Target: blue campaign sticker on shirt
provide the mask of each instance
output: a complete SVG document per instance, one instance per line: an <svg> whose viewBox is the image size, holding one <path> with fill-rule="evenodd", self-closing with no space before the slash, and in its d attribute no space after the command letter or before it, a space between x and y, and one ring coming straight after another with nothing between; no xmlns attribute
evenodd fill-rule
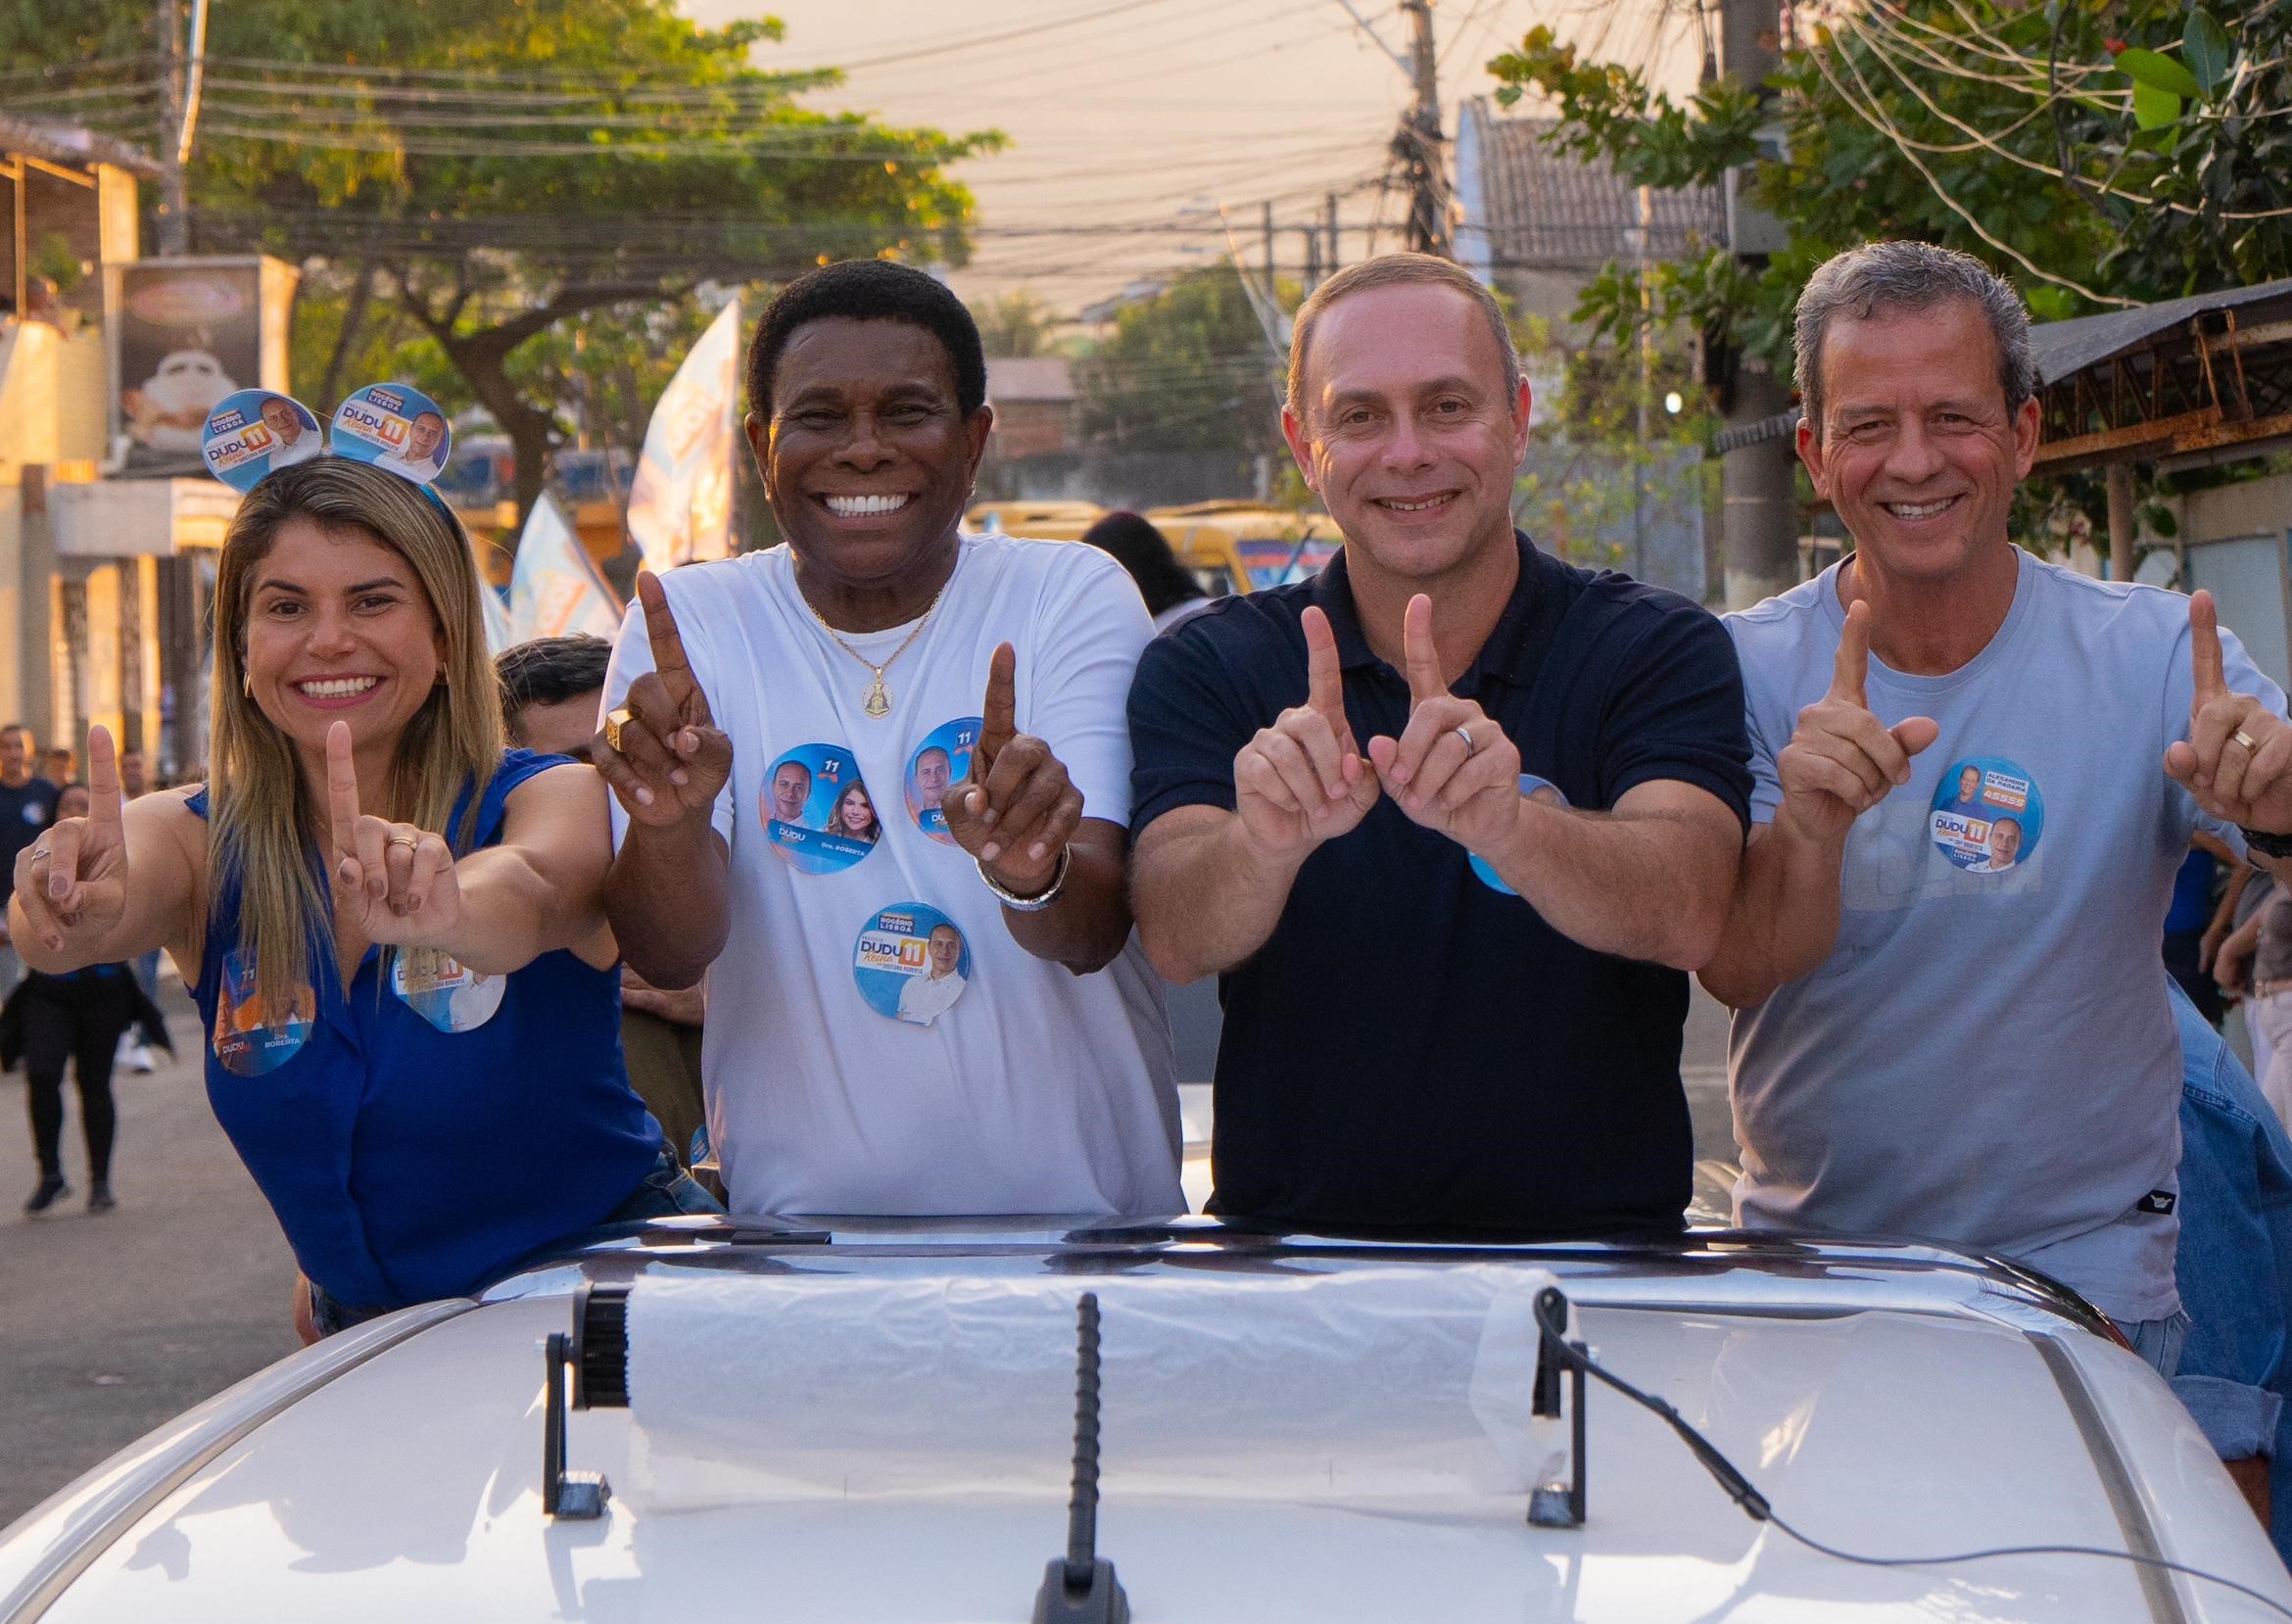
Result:
<svg viewBox="0 0 2292 1624"><path fill-rule="evenodd" d="M261 1076L287 1063L304 1045L316 1020L315 992L307 985L295 988L292 1007L281 1018L273 1019L257 987L255 966L239 949L226 954L219 971L219 993L212 1041L213 1052L228 1072L241 1076Z"/></svg>
<svg viewBox="0 0 2292 1624"><path fill-rule="evenodd" d="M982 718L975 716L947 721L929 734L911 758L905 774L905 799L912 818L925 834L943 844L957 845L947 827L942 804L952 786L962 783L970 774L972 753L983 726Z"/></svg>
<svg viewBox="0 0 2292 1624"><path fill-rule="evenodd" d="M763 782L760 810L772 850L802 873L823 874L845 870L868 856L882 836L883 824L851 753L840 745L816 742L796 746L774 761Z"/></svg>
<svg viewBox="0 0 2292 1624"><path fill-rule="evenodd" d="M336 454L385 469L419 484L428 485L442 470L451 453L452 432L444 412L423 393L403 384L375 384L355 391L337 409L332 428L332 449Z"/></svg>
<svg viewBox="0 0 2292 1624"><path fill-rule="evenodd" d="M854 976L863 999L882 1017L928 1027L954 1005L966 989L974 967L969 945L962 933L942 912L920 902L904 902L878 912L861 931L854 948Z"/></svg>
<svg viewBox="0 0 2292 1624"><path fill-rule="evenodd" d="M325 434L315 414L286 395L251 388L226 396L207 416L202 435L202 454L212 474L235 490L245 493L273 471L316 457L325 451Z"/></svg>
<svg viewBox="0 0 2292 1624"><path fill-rule="evenodd" d="M2043 799L2029 772L2007 758L1980 756L1954 761L1940 778L1930 817L1930 830L1935 845L1953 866L1977 874L2005 873L2027 859L2038 844L2044 822Z"/></svg>
<svg viewBox="0 0 2292 1624"><path fill-rule="evenodd" d="M1501 878L1491 863L1476 853L1469 856L1470 870L1488 886L1504 895L1516 896L1518 892ZM1519 776L1519 792L1524 796L1534 795L1539 791L1549 791L1551 797L1562 805L1568 804L1563 793L1550 781L1539 776L1524 773Z"/></svg>
<svg viewBox="0 0 2292 1624"><path fill-rule="evenodd" d="M507 976L475 972L436 949L406 948L395 955L390 979L394 993L437 1029L451 1033L468 1032L488 1023L501 1007L507 984Z"/></svg>

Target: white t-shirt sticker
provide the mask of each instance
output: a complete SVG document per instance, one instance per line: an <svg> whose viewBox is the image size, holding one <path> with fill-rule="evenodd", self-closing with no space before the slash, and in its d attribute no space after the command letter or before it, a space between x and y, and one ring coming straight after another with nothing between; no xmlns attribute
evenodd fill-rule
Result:
<svg viewBox="0 0 2292 1624"><path fill-rule="evenodd" d="M453 1033L468 1032L488 1023L500 1009L507 984L507 977L475 972L436 949L409 948L400 951L392 964L391 982L394 993L438 1030Z"/></svg>
<svg viewBox="0 0 2292 1624"><path fill-rule="evenodd" d="M883 834L882 822L851 752L840 745L817 742L800 745L777 757L765 777L759 809L773 852L803 874L827 874L848 869L870 855Z"/></svg>
<svg viewBox="0 0 2292 1624"><path fill-rule="evenodd" d="M928 735L907 765L904 786L907 807L919 828L936 841L950 846L957 843L947 829L942 804L952 786L962 783L970 774L972 752L984 724L981 717L963 717L943 723Z"/></svg>
<svg viewBox="0 0 2292 1624"><path fill-rule="evenodd" d="M2029 772L2006 758L1982 756L1954 761L1939 779L1929 825L1935 845L1952 865L1976 874L2002 874L2033 852L2043 828L2043 800Z"/></svg>
<svg viewBox="0 0 2292 1624"><path fill-rule="evenodd" d="M967 988L973 966L970 946L960 931L942 912L919 902L906 902L879 911L862 931L855 946L854 977L864 1000L881 1016L927 1027L955 1005Z"/></svg>
<svg viewBox="0 0 2292 1624"><path fill-rule="evenodd" d="M1515 896L1519 893L1501 878L1493 866L1484 857L1474 854L1469 857L1469 869L1488 886L1504 895ZM1524 773L1519 776L1518 787L1520 795L1531 796L1542 790L1560 805L1568 804L1563 793L1548 780L1536 775Z"/></svg>

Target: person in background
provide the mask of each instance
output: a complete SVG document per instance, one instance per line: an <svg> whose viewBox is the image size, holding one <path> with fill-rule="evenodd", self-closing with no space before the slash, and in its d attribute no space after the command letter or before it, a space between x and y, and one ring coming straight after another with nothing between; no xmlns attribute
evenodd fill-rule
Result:
<svg viewBox="0 0 2292 1624"><path fill-rule="evenodd" d="M2162 955L2168 972L2211 1026L2219 1027L2227 1004L2205 957L2204 936L2214 913L2215 879L2221 866L2241 867L2223 841L2201 829L2192 836L2191 847L2175 876L2172 900L2163 927Z"/></svg>
<svg viewBox="0 0 2292 1624"><path fill-rule="evenodd" d="M1146 605L1158 636L1206 609L1213 601L1179 561L1162 532L1142 515L1124 509L1103 515L1087 529L1079 540L1113 556L1130 576Z"/></svg>
<svg viewBox="0 0 2292 1624"><path fill-rule="evenodd" d="M702 1127L701 1054L706 999L702 985L675 990L656 989L624 964L621 971L622 1000L621 1039L631 1083L661 1124L665 1140L682 1166L692 1166L695 1133ZM502 689L505 725L511 741L524 748L588 762L611 644L588 635L538 639L502 651L495 663Z"/></svg>
<svg viewBox="0 0 2292 1624"><path fill-rule="evenodd" d="M2269 887L2263 902L2221 943L2213 961L2213 973L2221 991L2243 997L2251 1014L2257 1056L2266 1054L2265 1062L2255 1068L2259 1090L2281 1123L2292 1124L2292 892L2280 884Z"/></svg>
<svg viewBox="0 0 2292 1624"><path fill-rule="evenodd" d="M0 1007L0 1068L11 1070L22 1058L27 1076L27 1105L40 1180L24 1208L28 1217L46 1216L71 1190L63 1170L61 1151L66 1065L71 1062L78 1095L89 1180L88 1212L107 1213L117 1206L110 1179L117 1122L111 1079L120 1039L137 1026L159 1022L159 1014L135 982L129 965L109 962L58 975L28 973ZM59 818L84 818L89 808L89 789L75 784L63 788L57 808Z"/></svg>
<svg viewBox="0 0 2292 1624"><path fill-rule="evenodd" d="M20 724L0 725L0 909L4 909L13 888L16 857L52 824L60 788L33 773L35 743L28 730ZM10 939L6 921L0 918L0 995L15 985L22 974L22 963Z"/></svg>
<svg viewBox="0 0 2292 1624"><path fill-rule="evenodd" d="M76 762L74 750L66 744L49 747L42 755L41 776L60 790L76 780Z"/></svg>
<svg viewBox="0 0 2292 1624"><path fill-rule="evenodd" d="M156 1071L156 1058L142 1028L131 1028L121 1033L116 1064L141 1075ZM129 748L119 753L119 786L123 801L139 798L151 789L145 755L141 749ZM156 1011L161 951L156 949L130 961L137 983ZM164 1022L159 1030L165 1031Z"/></svg>
<svg viewBox="0 0 2292 1624"><path fill-rule="evenodd" d="M2292 1563L2292 1341L2286 1331L2292 1313L2292 1137L2216 1029L2175 987L2169 989L2181 1052L2179 1231L2174 1260L2179 1289L2191 1321L2173 1386L2270 1534L2280 1555Z"/></svg>

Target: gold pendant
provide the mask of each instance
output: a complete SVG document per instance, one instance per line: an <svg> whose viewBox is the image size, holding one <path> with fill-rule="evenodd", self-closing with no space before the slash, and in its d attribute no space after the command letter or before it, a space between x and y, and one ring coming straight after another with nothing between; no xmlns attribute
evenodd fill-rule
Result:
<svg viewBox="0 0 2292 1624"><path fill-rule="evenodd" d="M879 719L888 714L891 707L889 697L880 672L863 697L863 709L869 717Z"/></svg>

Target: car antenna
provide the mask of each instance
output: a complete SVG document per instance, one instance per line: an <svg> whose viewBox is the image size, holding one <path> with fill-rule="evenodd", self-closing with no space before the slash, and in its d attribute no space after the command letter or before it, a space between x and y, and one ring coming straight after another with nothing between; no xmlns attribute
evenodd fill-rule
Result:
<svg viewBox="0 0 2292 1624"><path fill-rule="evenodd" d="M1100 1393L1099 1302L1095 1293L1085 1292L1077 1305L1076 1399L1074 1464L1067 1552L1049 1563L1033 1609L1033 1624L1127 1624L1130 1608L1112 1562L1096 1555Z"/></svg>

